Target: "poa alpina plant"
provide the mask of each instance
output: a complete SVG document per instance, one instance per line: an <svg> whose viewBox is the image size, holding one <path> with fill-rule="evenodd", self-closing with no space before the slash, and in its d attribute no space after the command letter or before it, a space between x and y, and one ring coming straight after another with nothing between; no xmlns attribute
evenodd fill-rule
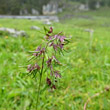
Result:
<svg viewBox="0 0 110 110"><path fill-rule="evenodd" d="M31 51L32 55L32 58L30 59L30 63L27 68L28 71L31 76L32 74L35 78L38 73L39 75L39 84L38 91L37 104L38 102L40 91L40 90L42 79L43 76L47 76L45 77L46 79L45 78L46 81L46 86L47 84L49 88L50 87L53 90L57 89L56 82L57 84L57 80L61 78L61 74L59 70L56 69L56 65L61 65L59 66L63 65L58 61L57 57L56 59L57 54L61 53L62 55L64 48L64 46L69 42L66 37L62 34L62 32L57 33L59 34L54 34L53 29L51 26L50 29L48 29L44 27L45 33L45 38L44 36L45 44L43 42L43 47L41 43L40 47L39 45L35 51Z"/></svg>

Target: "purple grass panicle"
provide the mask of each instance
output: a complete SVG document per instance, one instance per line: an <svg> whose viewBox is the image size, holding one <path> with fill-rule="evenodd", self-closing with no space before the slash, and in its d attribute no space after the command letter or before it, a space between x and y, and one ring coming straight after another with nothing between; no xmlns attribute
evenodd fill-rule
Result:
<svg viewBox="0 0 110 110"><path fill-rule="evenodd" d="M56 34L53 33L53 29L51 26L50 29L46 29L48 28L44 27L44 35L45 33L44 41L46 41L41 44L43 45L39 45L35 51L32 51L32 58L28 61L30 61L30 63L27 67L27 69L28 73L39 80L38 93L38 99L39 97L40 91L42 80L43 79L47 80L46 81L46 84L49 88L53 90L57 89L58 83L61 77L62 72L58 71L62 69L57 67L62 65L59 60L56 59L60 56L58 55L63 55L64 49L65 45L69 42L65 36L64 36L62 32L60 32Z"/></svg>

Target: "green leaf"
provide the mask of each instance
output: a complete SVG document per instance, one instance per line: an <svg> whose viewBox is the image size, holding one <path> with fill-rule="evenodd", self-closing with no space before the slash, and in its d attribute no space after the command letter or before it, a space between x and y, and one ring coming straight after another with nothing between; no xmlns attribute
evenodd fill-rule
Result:
<svg viewBox="0 0 110 110"><path fill-rule="evenodd" d="M44 25L44 29L45 33L49 31Z"/></svg>

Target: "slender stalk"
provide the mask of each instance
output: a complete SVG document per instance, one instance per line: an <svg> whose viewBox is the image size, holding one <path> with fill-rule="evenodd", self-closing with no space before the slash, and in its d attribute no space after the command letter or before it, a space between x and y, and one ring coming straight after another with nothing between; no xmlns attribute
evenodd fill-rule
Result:
<svg viewBox="0 0 110 110"><path fill-rule="evenodd" d="M40 74L40 78L38 91L37 101L36 108L38 107L38 104L40 92L41 83L42 77L44 66L45 54L48 44L48 42L45 49L45 52L43 54L42 66Z"/></svg>
<svg viewBox="0 0 110 110"><path fill-rule="evenodd" d="M40 89L41 85L42 76L44 65L45 53L43 53L43 55L42 66L40 74L40 78L38 91L37 102L36 107L38 107L38 102L40 93Z"/></svg>

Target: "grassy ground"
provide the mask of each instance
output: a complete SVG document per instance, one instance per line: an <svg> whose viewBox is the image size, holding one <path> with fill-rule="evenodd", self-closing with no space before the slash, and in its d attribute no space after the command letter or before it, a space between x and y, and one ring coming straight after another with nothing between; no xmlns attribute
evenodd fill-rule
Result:
<svg viewBox="0 0 110 110"><path fill-rule="evenodd" d="M108 86L110 86L110 18L102 16L97 17L93 16L92 19L76 18L58 23L53 23L55 33L56 32L63 31L67 37L71 37L71 43L66 48L69 52L59 58L61 62L67 65L61 68L62 73L62 77L58 86L56 90L52 92L48 89L42 92L40 98L40 102L38 106L38 110L83 110L84 103L92 96L97 93L102 91ZM29 30L32 25L36 25L42 28L44 26L42 22L30 20L0 19L0 27L6 27L19 29L24 30L29 34L29 38L18 37L20 38L14 38L10 36L0 36L0 110L36 110L35 104L37 97L37 85L35 80L25 75L26 69L18 67L21 65L26 65L29 57L28 50L34 50L41 42L44 43L42 39L43 35L33 30ZM110 110L110 92L106 92L101 94L97 97L91 99L87 106L87 110ZM90 33L85 30L90 29L95 30L91 39ZM45 80L43 80L42 89L44 88L45 84Z"/></svg>

